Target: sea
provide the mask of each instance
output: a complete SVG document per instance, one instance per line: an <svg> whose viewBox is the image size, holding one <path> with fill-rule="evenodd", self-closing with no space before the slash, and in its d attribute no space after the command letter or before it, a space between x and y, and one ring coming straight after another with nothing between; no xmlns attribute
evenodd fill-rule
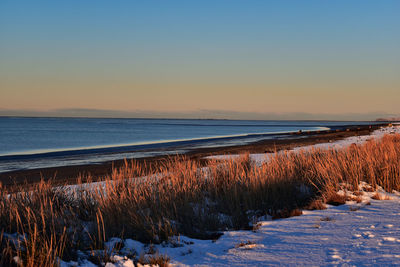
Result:
<svg viewBox="0 0 400 267"><path fill-rule="evenodd" d="M292 132L301 132L324 130L353 125L375 124L372 122L348 121L308 121L246 120L182 119L136 119L114 118L76 118L0 117L0 172L70 165L93 164L126 158L137 158L169 154L183 153L191 149L206 147L226 146L244 144L270 138L284 138Z"/></svg>

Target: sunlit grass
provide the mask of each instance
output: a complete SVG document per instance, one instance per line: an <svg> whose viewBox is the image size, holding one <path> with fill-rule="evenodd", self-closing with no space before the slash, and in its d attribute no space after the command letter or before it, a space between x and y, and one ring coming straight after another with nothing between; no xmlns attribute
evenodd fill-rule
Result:
<svg viewBox="0 0 400 267"><path fill-rule="evenodd" d="M276 155L260 166L253 164L248 154L237 159L224 161L211 160L205 168L198 162L184 158L168 160L158 165L151 171L135 162L126 162L125 166L115 170L104 182L91 184L82 184L79 179L76 186L55 187L50 183L41 182L28 191L21 186L18 193L9 194L6 189L2 187L0 199L1 253L0 266L18 262L24 266L54 266L60 259L67 260L76 259L78 251L88 252L100 261L107 259L108 252L103 244L112 237L130 238L147 243L158 243L169 240L173 236L181 234L196 238L213 239L218 238L222 231L229 229L252 229L257 217L268 215L277 218L300 215L302 209L323 209L326 203L343 204L347 197L336 194L344 183L351 190L357 191L361 181L368 183L374 188L379 185L389 192L400 189L400 135L389 135L377 141L372 140L362 145L354 145L342 150L318 150L288 153ZM139 261L140 255L135 255L135 261Z"/></svg>

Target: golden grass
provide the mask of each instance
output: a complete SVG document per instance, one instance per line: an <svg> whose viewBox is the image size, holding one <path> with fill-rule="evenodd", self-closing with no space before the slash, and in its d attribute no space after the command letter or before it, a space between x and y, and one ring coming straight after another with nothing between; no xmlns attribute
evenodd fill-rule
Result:
<svg viewBox="0 0 400 267"><path fill-rule="evenodd" d="M109 255L104 246L105 241L112 237L130 238L147 243L158 243L169 240L173 235L182 234L197 238L214 239L220 236L220 231L228 229L250 229L255 217L270 215L278 218L296 215L300 215L303 208L324 208L324 203L344 203L347 197L336 194L343 184L347 184L349 190L357 191L362 180L374 187L381 186L388 192L400 189L400 135L389 135L378 141L372 140L363 145L353 145L343 150L315 150L306 152L278 154L262 166L254 166L247 154L238 159L224 162L212 161L204 168L197 162L183 158L176 160L169 160L155 167L153 172L147 172L135 162L127 162L123 168L117 169L102 183L88 185L78 182L73 190L69 187L55 187L50 183L39 183L30 192L21 187L18 193L9 194L3 187L0 191L0 225L3 232L0 236L1 253L0 264L9 265L18 257L24 266L56 266L60 259L67 260L76 259L78 250L91 251L93 256L103 255L105 260ZM158 256L151 262L168 262L168 257ZM135 262L139 261L136 254Z"/></svg>

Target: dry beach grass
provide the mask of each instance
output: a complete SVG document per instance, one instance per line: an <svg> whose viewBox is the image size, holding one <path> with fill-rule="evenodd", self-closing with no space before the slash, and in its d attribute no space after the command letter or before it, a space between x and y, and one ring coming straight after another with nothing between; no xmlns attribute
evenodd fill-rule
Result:
<svg viewBox="0 0 400 267"><path fill-rule="evenodd" d="M226 229L252 229L259 217L266 215L278 218L300 215L302 209L323 209L326 203L340 205L347 197L336 193L345 186L349 190L357 191L362 180L373 187L381 186L388 192L400 189L400 135L388 135L379 140L371 140L362 145L355 145L339 150L319 150L279 153L260 166L254 165L248 154L237 159L224 161L211 160L205 167L183 157L161 163L150 171L133 162L126 162L125 166L116 170L102 183L84 184L78 181L76 186L54 186L48 182L42 182L27 192L22 186L18 193L11 194L2 189L0 199L1 253L0 265L53 266L61 259L68 261L76 259L79 253L84 253L90 261L101 263L108 259L111 252L104 243L112 237L130 238L147 243L173 242L171 237L181 234L196 238L215 239ZM162 255L153 257L153 262L168 262L168 257ZM146 263L141 255L128 255L139 262ZM114 250L121 249L115 245Z"/></svg>

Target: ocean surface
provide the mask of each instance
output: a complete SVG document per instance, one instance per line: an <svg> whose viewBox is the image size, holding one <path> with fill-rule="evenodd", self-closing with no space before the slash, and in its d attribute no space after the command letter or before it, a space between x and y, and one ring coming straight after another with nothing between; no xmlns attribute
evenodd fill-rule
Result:
<svg viewBox="0 0 400 267"><path fill-rule="evenodd" d="M268 138L278 138L285 133L301 131L312 131L347 125L354 125L371 124L371 122L305 121L268 121L234 120L141 119L66 118L0 117L0 172L16 170L79 164L96 163L111 160L183 152L190 148L201 147L224 146L252 142Z"/></svg>

